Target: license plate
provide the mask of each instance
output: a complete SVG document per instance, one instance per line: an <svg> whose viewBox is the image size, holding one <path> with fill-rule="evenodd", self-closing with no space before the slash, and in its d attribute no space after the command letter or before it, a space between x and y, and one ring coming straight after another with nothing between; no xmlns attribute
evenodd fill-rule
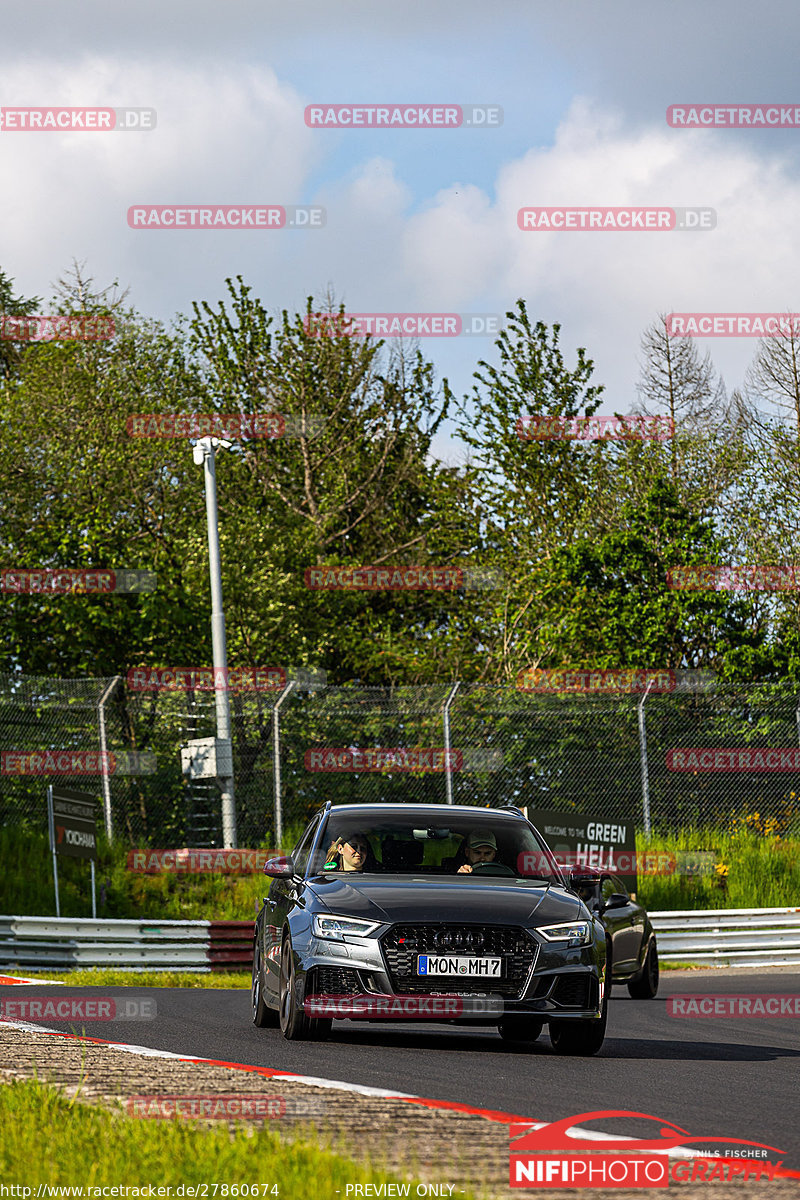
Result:
<svg viewBox="0 0 800 1200"><path fill-rule="evenodd" d="M465 976L497 978L502 976L502 957L447 956L419 955L417 959L417 974L421 976Z"/></svg>

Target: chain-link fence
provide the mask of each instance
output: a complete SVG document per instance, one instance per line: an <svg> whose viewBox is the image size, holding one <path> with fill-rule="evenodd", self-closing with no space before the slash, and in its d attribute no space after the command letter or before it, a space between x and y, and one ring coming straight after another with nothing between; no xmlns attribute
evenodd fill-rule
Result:
<svg viewBox="0 0 800 1200"><path fill-rule="evenodd" d="M673 829L680 825L729 824L733 818L758 815L757 827L784 833L800 824L800 695L789 687L709 688L651 695L540 695L472 684L394 688L315 688L299 682L272 694L243 689L230 694L239 846L285 845L321 802L354 803L381 801L497 805L504 803L590 814L598 821L633 821L638 828ZM95 793L103 801L115 837L130 844L168 847L221 845L220 792L214 779L189 779L182 774L180 750L188 741L215 735L214 693L133 692L122 679L61 680L0 676L0 818L4 824L26 823L44 831L48 782ZM113 763L103 779L103 761Z"/></svg>

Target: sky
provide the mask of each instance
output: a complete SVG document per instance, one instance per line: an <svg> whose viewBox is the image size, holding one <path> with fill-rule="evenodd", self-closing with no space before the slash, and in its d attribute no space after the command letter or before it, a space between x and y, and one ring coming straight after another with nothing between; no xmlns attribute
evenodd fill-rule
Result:
<svg viewBox="0 0 800 1200"><path fill-rule="evenodd" d="M669 105L800 105L795 52L800 16L790 0L652 4L622 0L506 0L498 6L469 0L407 0L395 5L369 0L192 0L69 0L5 7L0 52L0 102L4 108L131 107L156 109L156 128L144 131L0 131L3 189L0 264L22 294L47 296L76 259L101 287L117 278L141 313L167 321L197 300L221 300L226 277L241 274L275 315L332 291L353 313L504 313L523 297L533 319L559 323L567 362L584 346L606 391L600 412L629 412L635 404L642 332L661 312L778 312L800 310L795 280L800 242L800 120L797 128L673 128L665 117ZM707 207L717 214L709 230L521 230L516 219L520 207ZM312 228L129 228L128 209L144 205L308 205L325 209L325 226ZM503 123L470 128L310 128L304 118L308 105L497 105ZM460 396L470 391L478 359L498 360L491 336L423 337L419 345ZM754 337L701 339L730 388L740 386L758 341ZM448 431L435 445L440 458L460 462L464 450Z"/></svg>

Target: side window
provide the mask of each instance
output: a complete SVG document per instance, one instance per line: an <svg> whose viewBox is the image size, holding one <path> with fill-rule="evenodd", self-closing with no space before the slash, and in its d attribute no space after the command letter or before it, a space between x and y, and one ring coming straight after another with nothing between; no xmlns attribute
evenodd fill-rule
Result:
<svg viewBox="0 0 800 1200"><path fill-rule="evenodd" d="M603 877L601 888L601 895L604 902L607 902L611 895L619 893L627 895L627 891L621 881L615 877L607 875Z"/></svg>
<svg viewBox="0 0 800 1200"><path fill-rule="evenodd" d="M304 877L309 855L319 823L319 818L315 818L306 830L291 856L293 860L297 874Z"/></svg>

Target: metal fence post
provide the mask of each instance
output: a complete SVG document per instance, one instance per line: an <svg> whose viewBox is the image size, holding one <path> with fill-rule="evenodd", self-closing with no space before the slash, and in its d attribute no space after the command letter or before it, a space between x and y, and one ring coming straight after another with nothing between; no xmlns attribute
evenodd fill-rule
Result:
<svg viewBox="0 0 800 1200"><path fill-rule="evenodd" d="M449 714L450 706L460 686L460 680L454 684L443 706L443 729L445 760L445 772L446 804L453 805L452 772L450 750L450 727Z"/></svg>
<svg viewBox="0 0 800 1200"><path fill-rule="evenodd" d="M645 834L649 835L651 831L651 821L647 745L644 706L648 694L653 682L652 678L647 684L644 694L637 706L638 712L638 719L642 781L643 821Z"/></svg>
<svg viewBox="0 0 800 1200"><path fill-rule="evenodd" d="M100 759L104 814L106 834L110 844L113 838L113 833L110 786L108 773L107 740L105 716L105 705L122 679L119 675L113 678L98 702L99 730L101 758Z"/></svg>
<svg viewBox="0 0 800 1200"><path fill-rule="evenodd" d="M276 849L282 849L283 833L283 825L281 787L280 738L280 726L279 709L283 702L297 685L297 680L292 680L286 686L274 706L272 715L273 733L273 766L274 788L274 812Z"/></svg>

